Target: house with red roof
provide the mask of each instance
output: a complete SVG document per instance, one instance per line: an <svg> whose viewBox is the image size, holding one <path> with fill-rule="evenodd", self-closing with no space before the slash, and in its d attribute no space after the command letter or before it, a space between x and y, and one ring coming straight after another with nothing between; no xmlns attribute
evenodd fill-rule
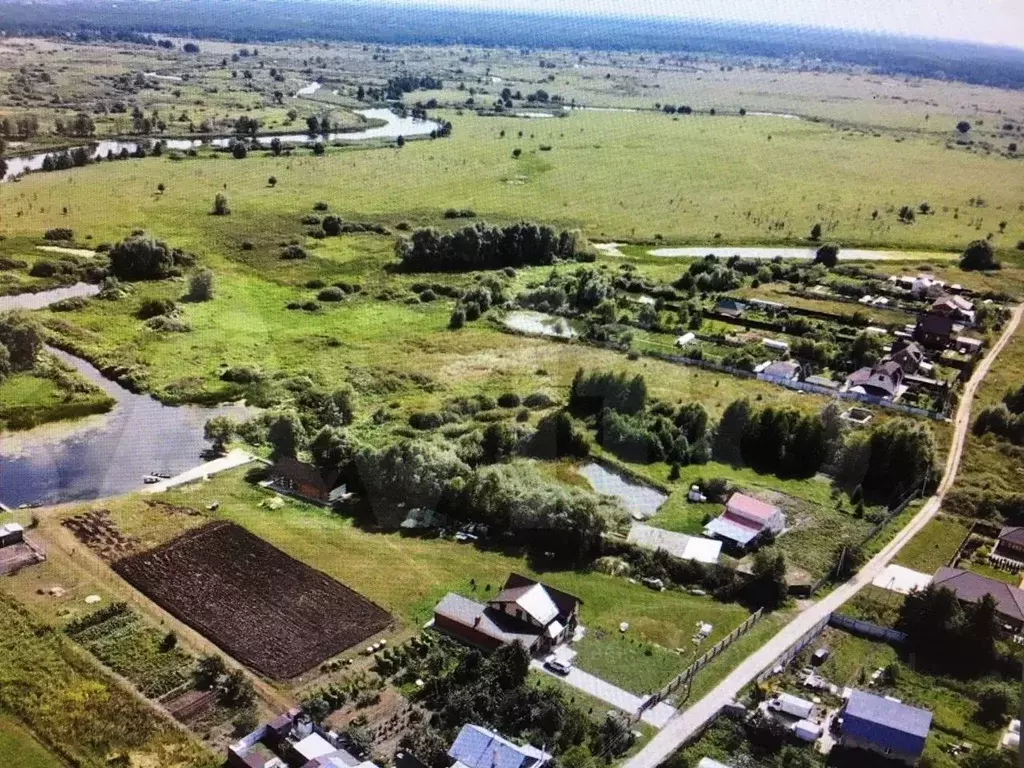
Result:
<svg viewBox="0 0 1024 768"><path fill-rule="evenodd" d="M786 517L781 509L768 503L742 493L734 493L727 501L723 512L719 517L709 522L704 530L704 535L721 540L741 550L749 550L755 548L762 540L779 535L786 528Z"/></svg>
<svg viewBox="0 0 1024 768"><path fill-rule="evenodd" d="M483 604L454 593L448 593L434 608L433 627L469 644L489 650L518 641L532 654L543 653L573 637L579 621L579 598L513 572L508 578L501 591Z"/></svg>

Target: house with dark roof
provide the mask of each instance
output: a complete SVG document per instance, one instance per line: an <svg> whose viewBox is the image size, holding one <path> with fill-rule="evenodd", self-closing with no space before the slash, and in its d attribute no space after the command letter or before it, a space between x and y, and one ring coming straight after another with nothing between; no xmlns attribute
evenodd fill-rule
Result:
<svg viewBox="0 0 1024 768"><path fill-rule="evenodd" d="M962 296L947 294L936 299L932 304L929 310L930 313L950 317L955 321L970 324L974 323L975 316L973 303Z"/></svg>
<svg viewBox="0 0 1024 768"><path fill-rule="evenodd" d="M490 650L518 641L532 654L540 654L559 644L572 638L578 625L580 600L574 596L518 574L511 574L500 592L484 604L450 592L435 606L433 624L435 628L474 646Z"/></svg>
<svg viewBox="0 0 1024 768"><path fill-rule="evenodd" d="M1001 620L1015 632L1019 632L1024 626L1024 591L1002 581L959 569L944 566L939 568L934 574L932 582L935 586L952 590L961 602L976 603L989 594L996 602L996 610Z"/></svg>
<svg viewBox="0 0 1024 768"><path fill-rule="evenodd" d="M749 550L755 548L760 541L768 537L776 536L784 530L786 525L786 517L781 509L753 497L740 493L735 493L727 500L723 513L705 526L704 531L705 536L718 539L740 550Z"/></svg>
<svg viewBox="0 0 1024 768"><path fill-rule="evenodd" d="M476 724L464 724L448 752L448 756L453 760L452 768L540 768L552 760L551 755L528 744L520 746L496 733Z"/></svg>
<svg viewBox="0 0 1024 768"><path fill-rule="evenodd" d="M799 363L792 361L772 361L762 368L758 373L758 379L778 382L793 381L798 379L801 369Z"/></svg>
<svg viewBox="0 0 1024 768"><path fill-rule="evenodd" d="M747 308L746 305L733 299L722 299L715 304L715 312L719 315L735 319L740 318L745 312Z"/></svg>
<svg viewBox="0 0 1024 768"><path fill-rule="evenodd" d="M841 712L841 742L844 746L868 750L908 765L916 764L924 750L926 740L932 720L932 713L924 709L907 705L897 700L853 689Z"/></svg>
<svg viewBox="0 0 1024 768"><path fill-rule="evenodd" d="M992 555L1024 563L1024 526L1002 526Z"/></svg>
<svg viewBox="0 0 1024 768"><path fill-rule="evenodd" d="M928 349L943 350L950 346L953 336L953 321L951 317L927 313L918 316L913 335L913 339Z"/></svg>
<svg viewBox="0 0 1024 768"><path fill-rule="evenodd" d="M317 466L289 457L283 457L273 464L268 473L270 480L269 487L274 490L323 504L330 504L345 494L346 490L345 486L339 484L340 473L336 470L324 474Z"/></svg>
<svg viewBox="0 0 1024 768"><path fill-rule="evenodd" d="M879 363L872 367L866 367L859 369L848 376L844 385L845 391L865 394L885 399L896 400L903 392L904 371L896 361L891 360Z"/></svg>
<svg viewBox="0 0 1024 768"><path fill-rule="evenodd" d="M889 359L898 364L905 374L915 374L925 360L925 353L923 349L918 343L908 339L897 339L890 348Z"/></svg>

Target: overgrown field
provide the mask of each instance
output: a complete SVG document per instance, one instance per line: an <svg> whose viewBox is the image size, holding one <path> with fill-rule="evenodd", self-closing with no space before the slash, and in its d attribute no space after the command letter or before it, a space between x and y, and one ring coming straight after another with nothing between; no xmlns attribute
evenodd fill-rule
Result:
<svg viewBox="0 0 1024 768"><path fill-rule="evenodd" d="M5 629L0 635L0 662L4 667L6 684L0 690L0 709L29 726L53 752L84 768L104 768L114 759L141 764L158 764L176 768L211 768L218 764L216 759L100 670L58 632L37 624L7 596L0 596L0 623Z"/></svg>

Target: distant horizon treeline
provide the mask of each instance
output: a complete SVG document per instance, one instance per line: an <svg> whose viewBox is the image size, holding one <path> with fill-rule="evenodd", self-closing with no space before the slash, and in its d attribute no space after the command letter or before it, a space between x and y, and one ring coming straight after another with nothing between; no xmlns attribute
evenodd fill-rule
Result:
<svg viewBox="0 0 1024 768"><path fill-rule="evenodd" d="M155 34L246 42L268 42L299 39L342 40L386 44L445 44L610 50L647 50L690 57L694 52L772 57L801 57L811 67L819 66L818 60L866 66L875 74L919 76L1016 89L1024 88L1024 50L971 43L933 40L795 26L716 23L663 19L557 15L453 9L438 14L435 9L407 5L392 7L344 2L330 3L283 0L274 4L272 13L252 13L250 4L235 0L198 4L177 0L132 6L132 12L100 0L48 3L0 2L0 29L14 35L70 35L81 40L108 40L153 44Z"/></svg>

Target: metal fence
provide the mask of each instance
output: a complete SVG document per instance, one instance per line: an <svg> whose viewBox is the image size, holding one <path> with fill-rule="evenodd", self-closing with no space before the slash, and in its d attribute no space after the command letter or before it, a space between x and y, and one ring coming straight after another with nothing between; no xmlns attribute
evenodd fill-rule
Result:
<svg viewBox="0 0 1024 768"><path fill-rule="evenodd" d="M901 644L906 641L907 635L899 631L878 625L872 622L857 619L837 613L832 613L829 618L830 625L857 635L874 639L879 639L888 642Z"/></svg>

